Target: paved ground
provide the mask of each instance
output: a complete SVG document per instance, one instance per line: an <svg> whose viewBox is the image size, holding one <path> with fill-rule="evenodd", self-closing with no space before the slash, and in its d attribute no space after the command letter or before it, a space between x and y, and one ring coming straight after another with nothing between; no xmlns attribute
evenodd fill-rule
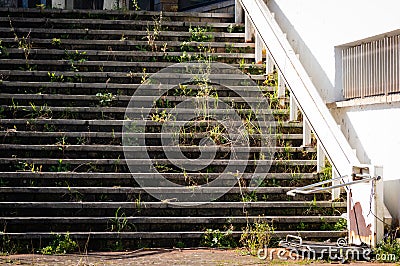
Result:
<svg viewBox="0 0 400 266"><path fill-rule="evenodd" d="M116 266L135 265L189 265L193 266L200 265L272 265L322 265L330 265L330 263L325 263L313 261L286 260L275 259L272 261L268 260L262 260L254 256L243 255L243 251L239 250L194 249L173 250L157 249L148 249L129 252L92 253L85 255L79 255L75 254L69 255L59 255L55 256L26 254L20 255L4 256L0 257L0 265L50 265L61 266L68 265L83 266L112 265ZM381 266L386 265L397 265L395 264L383 264L375 263L360 262L356 263L351 263L346 265L361 265L370 266L377 265Z"/></svg>

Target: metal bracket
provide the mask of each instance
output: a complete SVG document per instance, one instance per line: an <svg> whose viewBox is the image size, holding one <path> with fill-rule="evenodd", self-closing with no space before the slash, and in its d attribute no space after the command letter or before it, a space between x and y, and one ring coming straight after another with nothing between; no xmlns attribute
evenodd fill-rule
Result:
<svg viewBox="0 0 400 266"><path fill-rule="evenodd" d="M359 183L366 183L370 181L375 179L379 180L381 178L380 176L374 177L368 174L352 174L352 177L351 175L353 181L347 182L345 182L341 184L328 186L329 187L322 187L322 184L323 185L337 181L343 181L344 178L348 178L350 176L343 176L323 181L309 185L299 188L294 189L287 192L287 195L291 196L295 196L297 194L309 194L330 190L337 188L343 187Z"/></svg>

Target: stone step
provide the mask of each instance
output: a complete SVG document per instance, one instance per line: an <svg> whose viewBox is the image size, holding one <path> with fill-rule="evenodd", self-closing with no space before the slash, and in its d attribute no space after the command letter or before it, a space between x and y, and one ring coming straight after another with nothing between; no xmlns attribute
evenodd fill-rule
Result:
<svg viewBox="0 0 400 266"><path fill-rule="evenodd" d="M132 96L137 89L138 88L144 89L148 92L149 96L154 95L159 95L159 89L156 85L148 84L130 84L108 83L84 83L62 82L54 82L12 81L3 81L0 86L2 92L11 94L15 93L17 94L22 93L45 94L49 93L53 94L76 95L95 95L99 92L110 92L117 97L127 95ZM259 88L252 86L228 86L230 87L214 85L214 87L220 97L236 97L239 93L241 97L252 97L256 94L259 95L260 90L266 93L271 93L277 90L273 87L263 86ZM172 89L177 86L165 84L165 89L168 90ZM194 85L192 88L195 89Z"/></svg>
<svg viewBox="0 0 400 266"><path fill-rule="evenodd" d="M5 132L0 132L0 136L14 136L25 137L27 134L33 137L49 137L53 134L59 138L62 134L66 134L65 136L77 137L81 136L94 137L105 137L122 138L123 126L127 131L128 127L134 125L140 127L153 127L154 132L160 132L163 123L152 121L136 120L138 121L126 120L115 120L105 119L89 120L67 119L45 119L44 117L33 122L31 118L13 119L0 119L0 126ZM286 139L290 138L297 139L302 138L301 132L302 128L302 123L298 122L282 122L268 121L266 124L277 129L276 131L279 139ZM188 126L197 127L204 127L218 125L217 121L169 121L168 125L178 127ZM160 138L160 133L147 133L146 138ZM240 127L244 123L237 121L232 121L231 125L235 127ZM43 132L36 132L35 126L44 128ZM249 132L250 137L254 138L258 137L257 132L253 133ZM69 130L61 130L68 126ZM75 131L80 126L82 130ZM192 136L197 138L196 133ZM198 137L205 136L204 134ZM25 132L27 131L34 131L32 132ZM102 132L105 134L98 134Z"/></svg>
<svg viewBox="0 0 400 266"><path fill-rule="evenodd" d="M220 53L214 52L180 52L182 51L175 52L169 51L165 52L153 51L121 51L99 50L70 50L48 49L30 49L28 60L42 60L68 60L72 68L72 62L76 68L74 72L78 71L83 72L86 70L84 64L88 61L100 61L141 62L156 62L179 63L184 63L201 59L204 61L206 59L210 61L237 65L244 67L242 64L252 64L254 61L254 53L228 53L224 52ZM11 48L7 49L7 59L21 59L26 60L25 55L22 49ZM33 64L28 66L26 63L24 69L31 71L37 66ZM74 61L69 60L69 57L81 58ZM103 69L100 64L98 71L99 73Z"/></svg>
<svg viewBox="0 0 400 266"><path fill-rule="evenodd" d="M44 130L48 132L35 131L41 128L30 122L25 125L17 126L11 122L9 126L11 128L0 131L0 135L3 144L39 145L84 145L122 145L122 139L123 133L121 133L120 127L110 128L102 128L100 124L93 129L98 131L91 131L90 126L82 124L83 131L54 131L58 129L51 124L49 119L48 124L44 124ZM292 147L301 147L303 135L294 133L278 133L270 140L272 141L276 138L275 145L288 150ZM148 147L161 145L161 138L169 140L177 135L166 133L164 135L158 133L146 133L146 144ZM189 133L180 135L189 146L190 143L198 145L202 139L211 135L207 133L196 133L194 134ZM260 145L261 139L266 140L267 136L263 135L252 134L248 136L250 145ZM144 136L142 133L127 133L125 136L127 141L132 140L136 142L142 141ZM230 134L230 138L240 137L240 135ZM22 131L20 127L29 127L27 131ZM69 127L67 123L66 128L76 127L71 123Z"/></svg>
<svg viewBox="0 0 400 266"><path fill-rule="evenodd" d="M66 18L79 19L94 19L125 20L133 21L148 20L153 20L153 17L160 15L160 12L152 11L136 11L114 10L78 10L56 9L42 9L44 10L36 9L12 8L0 8L0 15L4 17L10 16L13 17L36 17L40 18L45 17ZM212 23L219 22L232 22L234 19L234 15L229 13L209 13L187 12L162 12L163 17L167 18L171 21L202 22Z"/></svg>
<svg viewBox="0 0 400 266"><path fill-rule="evenodd" d="M44 17L40 18L28 17L7 17L0 17L0 27L6 27L10 26L10 20L13 27L24 27L28 25L39 28L64 29L85 29L108 30L145 30L148 28L152 28L154 24L154 20L130 20L118 19L114 20L106 19L88 19L86 18L82 19L78 18L74 19ZM169 19L161 19L161 31L188 31L190 27L194 28L199 27L207 28L210 32L228 32L228 28L234 25L236 31L244 32L244 24L238 24L215 22L201 22L179 21L171 21ZM155 18L159 18L159 13Z"/></svg>
<svg viewBox="0 0 400 266"><path fill-rule="evenodd" d="M181 246L182 244L186 247L198 247L202 245L201 240L204 236L204 231L165 232L76 232L70 232L64 231L62 232L51 232L53 233L41 232L13 233L0 233L6 238L16 240L29 246L33 244L42 246L54 240L57 235L63 235L68 234L70 238L78 241L81 249L86 248L97 250L108 250L113 247L117 249L138 249L144 246L149 247ZM319 230L311 231L289 230L287 231L275 231L270 235L275 238L284 238L287 234L300 236L305 240L313 240L317 239L328 240L334 242L338 238L346 236L347 232L343 231L323 231ZM231 236L238 241L243 231L232 231ZM25 252L29 253L29 249Z"/></svg>
<svg viewBox="0 0 400 266"><path fill-rule="evenodd" d="M18 28L4 27L0 27L0 35L6 38L12 38L15 34L18 36L29 36L33 38L41 38L82 39L91 40L89 39L104 40L143 40L150 34L145 30L110 30L84 29L64 29L48 28L50 29L42 28ZM208 41L221 42L241 42L244 38L244 33L214 32L205 33L211 37ZM167 41L190 41L192 34L187 31L160 31L158 34L158 40Z"/></svg>
<svg viewBox="0 0 400 266"><path fill-rule="evenodd" d="M172 82L177 85L181 83L190 82L195 75L189 74L176 74L168 73L158 74L155 76L151 77L152 73L138 73L116 72L85 72L63 71L56 71L52 72L46 71L34 71L12 70L0 70L0 75L10 81L35 81L39 82L41 81L48 82L52 80L59 82L69 82L78 83L93 82L98 83L105 82L122 83L126 84L133 83L139 84L145 77L151 78L156 82L162 83L163 82ZM247 85L248 81L243 79L243 75L221 74L211 74L208 78L226 86L240 86ZM255 82L253 86L257 87L257 83L261 84L266 78L262 75L251 75L251 77Z"/></svg>
<svg viewBox="0 0 400 266"><path fill-rule="evenodd" d="M143 69L145 69L147 74L157 73L159 71L163 70L168 67L172 68L177 63L169 62L132 62L110 61L96 61L72 62L66 59L58 60L44 60L6 59L0 59L0 69L5 70L20 70L28 67L27 65L36 70L34 71L41 71L48 70L50 65L51 66L52 71L71 71L72 66L76 72L80 71L97 72L122 72L141 73L143 76ZM234 64L230 64L230 66L238 68L240 67L247 75L250 71L253 74L259 74L263 75L265 72L264 66L260 64L246 64L242 65ZM219 60L232 57L225 57L222 52L218 59Z"/></svg>
<svg viewBox="0 0 400 266"><path fill-rule="evenodd" d="M115 216L116 211L120 209L120 214L124 213L126 217L145 217L149 216L168 217L202 217L219 216L231 217L244 215L244 211L250 216L320 216L328 216L340 214L346 207L346 202L333 202L313 200L314 201L272 201L242 202L238 201L234 202L183 202L180 204L169 200L159 201L143 201L140 196L129 201L95 202L78 201L64 202L51 201L41 202L0 202L0 213L2 217L30 217L34 216L41 217L45 215L51 217L56 217L60 216L69 217L106 217Z"/></svg>
<svg viewBox="0 0 400 266"><path fill-rule="evenodd" d="M110 201L131 201L139 198L143 201L149 202L174 199L178 194L180 197L191 198L193 201L194 194L201 194L201 197L207 197L214 198L214 202L253 202L269 200L270 201L279 201L290 200L295 201L314 200L318 201L323 200L329 200L332 195L328 192L320 192L313 195L301 195L293 199L285 194L295 187L260 187L256 188L246 187L236 187L230 188L230 186L224 187L189 186L189 181L187 186L171 187L165 187L161 186L155 187L73 187L0 187L0 200L7 202L14 201L43 202L50 198L55 202L62 202L66 201L73 202L79 201L92 202L96 202L105 200ZM153 198L157 195L157 199Z"/></svg>
<svg viewBox="0 0 400 266"><path fill-rule="evenodd" d="M39 186L56 186L60 184L68 184L71 186L89 186L93 187L104 186L135 187L139 185L135 180L141 182L158 176L154 173L144 173L140 175L136 175L134 180L131 173L113 173L91 172L84 173L74 172L45 172L19 171L17 172L0 172L0 182L1 186L29 186L32 184ZM319 174L313 173L272 173L243 173L240 178L247 184L253 179L264 179L260 186L286 186L307 185L316 182L320 180ZM185 183L185 178L191 180L195 183L200 183L207 179L211 181L217 178L221 180L231 179L232 175L228 174L214 173L186 173L186 176L182 173L163 173L164 178L174 183L184 185ZM168 186L168 182L160 182L162 186Z"/></svg>
<svg viewBox="0 0 400 266"><path fill-rule="evenodd" d="M343 219L339 216L304 216L300 217L286 216L253 216L247 217L243 216L227 217L160 217L156 216L150 217L127 217L122 213L117 212L117 216L105 217L0 217L0 223L7 224L7 233L19 233L21 226L27 231L33 232L38 231L46 232L46 228L52 231L73 231L77 232L82 231L102 231L104 232L116 230L111 227L120 224L125 224L124 232L132 228L136 231L149 231L154 230L161 231L169 231L173 230L180 231L194 231L203 230L208 226L212 226L213 229L219 229L223 231L223 226L231 225L235 228L240 229L245 227L247 223L264 222L272 225L277 230L296 230L302 225L309 230L318 230L321 225L325 226L326 230L332 229L333 225ZM42 224L47 224L48 226L43 228Z"/></svg>
<svg viewBox="0 0 400 266"><path fill-rule="evenodd" d="M152 51L152 47L148 45L148 41L144 40L93 40L77 39L57 38L60 40L60 44L54 45L52 39L31 38L32 48L36 49L39 48L69 50L105 50L120 51ZM229 42L200 42L192 41L184 43L180 41L169 41L166 48L168 52L199 50L198 47L204 47L212 49L217 53L254 53L255 43ZM15 38L2 38L2 44L7 50L10 48L17 48ZM154 45L159 48L164 48L165 41L154 41Z"/></svg>
<svg viewBox="0 0 400 266"><path fill-rule="evenodd" d="M164 108L160 107L150 108L108 107L68 107L54 106L54 102L37 102L31 99L30 106L17 105L19 107L4 105L0 105L3 112L7 117L22 118L26 117L37 118L48 118L61 119L67 116L72 119L116 119L120 120L127 117L132 118L136 118L143 117L143 120L150 121L148 120L158 121L151 117L166 112L165 116L169 115L168 121L180 122L181 121L187 121L194 118L199 118L205 115L214 117L221 120L228 118L243 119L250 113L254 113L253 109L210 109L194 111L193 109L181 108ZM289 110L283 109L279 110L275 109L269 110L259 109L257 115L265 119L265 123L271 124L268 122L275 119L286 120L289 114ZM225 124L231 125L230 121Z"/></svg>

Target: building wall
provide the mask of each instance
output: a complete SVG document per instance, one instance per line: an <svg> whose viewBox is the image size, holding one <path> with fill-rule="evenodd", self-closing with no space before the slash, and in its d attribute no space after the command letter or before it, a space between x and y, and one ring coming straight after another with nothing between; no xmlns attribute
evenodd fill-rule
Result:
<svg viewBox="0 0 400 266"><path fill-rule="evenodd" d="M275 17L284 32L287 33L288 39L297 53L300 54L300 59L312 78L313 82L320 90L322 96L328 102L336 101L342 99L341 85L340 79L336 77L336 51L338 46L355 41L383 33L395 30L400 28L400 17L398 13L400 9L400 1L396 0L383 0L379 1L365 0L296 0L295 5L293 0L266 0L271 11L275 13Z"/></svg>
<svg viewBox="0 0 400 266"><path fill-rule="evenodd" d="M400 18L398 14L400 7L400 1L394 0L373 1L369 0L297 0L295 5L292 0L267 0L268 6L275 15L276 20L284 32L295 51L300 56L300 60L324 99L327 103L343 100L341 80L340 53L342 45L384 33L400 29ZM362 163L369 163L383 166L385 185L385 203L395 220L400 218L400 171L398 170L400 145L400 103L387 101L386 97L377 97L372 102L367 99L346 107L330 109L332 113L352 147L357 150L357 155Z"/></svg>

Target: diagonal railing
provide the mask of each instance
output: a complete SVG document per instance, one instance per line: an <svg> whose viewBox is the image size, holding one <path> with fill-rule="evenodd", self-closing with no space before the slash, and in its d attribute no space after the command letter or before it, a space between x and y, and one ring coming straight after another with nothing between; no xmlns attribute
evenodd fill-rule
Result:
<svg viewBox="0 0 400 266"><path fill-rule="evenodd" d="M291 46L263 0L236 0L235 15L236 23L242 23L244 17L246 30L245 35L246 41L249 41L254 33L256 46L255 55L256 62L262 61L264 47L279 74L279 79L283 80L291 95L291 117L295 106L300 109L303 115L305 129L304 138L311 139L311 130L313 131L319 145L318 153L320 157L327 156L339 178L332 178L332 189L344 186L334 182L341 180L349 185L347 190L348 206L348 230L350 243L357 244L365 243L371 246L375 246L378 240L382 239L383 235L384 206L383 202L382 177L382 168L369 165L361 165L353 150L328 109ZM370 229L369 233L364 233L359 230L361 219ZM358 182L358 176L370 176L363 182ZM267 58L267 70L271 69L269 60ZM282 85L278 86L278 91L282 91ZM321 163L321 157L317 160Z"/></svg>

